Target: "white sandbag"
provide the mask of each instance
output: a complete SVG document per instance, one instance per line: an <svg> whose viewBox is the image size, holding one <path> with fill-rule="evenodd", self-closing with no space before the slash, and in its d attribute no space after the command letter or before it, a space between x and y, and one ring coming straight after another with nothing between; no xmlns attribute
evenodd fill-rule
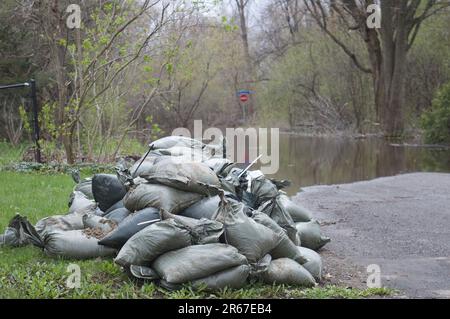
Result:
<svg viewBox="0 0 450 319"><path fill-rule="evenodd" d="M303 256L304 256L309 260L305 263L301 265L308 270L311 275L316 279L316 281L320 282L322 278L322 259L320 255L316 252L315 251L308 248L302 247L297 247L297 248Z"/></svg>
<svg viewBox="0 0 450 319"><path fill-rule="evenodd" d="M182 136L168 136L157 140L151 143L150 146L154 149L167 149L178 146L179 147L200 148L201 150L204 146L204 144L198 140Z"/></svg>
<svg viewBox="0 0 450 319"><path fill-rule="evenodd" d="M191 245L191 237L188 230L183 226L172 219L167 220L155 223L145 228L132 236L121 249L114 261L125 268L131 265L141 265L143 266L150 265L152 261L161 255L169 251L179 249Z"/></svg>
<svg viewBox="0 0 450 319"><path fill-rule="evenodd" d="M83 230L73 230L65 231L55 230L46 233L43 240L45 246L44 251L49 255L55 257L60 257L74 259L87 259L101 257L111 256L115 254L115 250L104 246L98 245L98 239L94 237L86 235Z"/></svg>
<svg viewBox="0 0 450 319"><path fill-rule="evenodd" d="M236 248L225 244L208 244L204 245L198 245L190 246L177 250L166 253L156 259L150 267L155 270L162 279L171 284L181 284L204 278L235 266L247 264L247 260L244 256L240 254Z"/></svg>
<svg viewBox="0 0 450 319"><path fill-rule="evenodd" d="M312 287L316 284L315 280L311 274L302 266L298 263L288 258L282 258L280 259L276 259L271 262L269 267L267 271L259 275L259 278L264 282L270 284L281 284L297 286L308 287Z"/></svg>

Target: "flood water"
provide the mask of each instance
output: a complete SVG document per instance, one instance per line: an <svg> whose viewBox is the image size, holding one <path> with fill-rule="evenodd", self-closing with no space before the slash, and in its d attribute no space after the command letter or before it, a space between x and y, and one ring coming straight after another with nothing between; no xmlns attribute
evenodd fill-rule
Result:
<svg viewBox="0 0 450 319"><path fill-rule="evenodd" d="M347 183L412 172L450 172L450 149L407 146L394 146L383 140L374 138L366 139L309 137L285 134L281 134L280 139L280 167L277 173L270 176L279 179L288 179L292 182L292 186L285 190L291 195L295 195L302 187L314 185L326 185Z"/></svg>

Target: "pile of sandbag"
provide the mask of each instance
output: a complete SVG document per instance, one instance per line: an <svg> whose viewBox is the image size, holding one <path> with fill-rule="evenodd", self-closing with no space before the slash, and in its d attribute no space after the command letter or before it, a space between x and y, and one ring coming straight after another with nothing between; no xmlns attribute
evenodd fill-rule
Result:
<svg viewBox="0 0 450 319"><path fill-rule="evenodd" d="M0 245L20 246L31 243L41 248L50 256L78 259L110 257L132 277L141 280L156 281L165 288L176 289L188 283L196 287L218 289L226 287L239 288L255 280L270 284L274 283L310 287L318 283L322 276L322 261L317 251L331 240L321 233L320 225L309 210L292 202L281 189L286 185L285 181L279 182L268 178L259 171L245 170L222 156L223 147L206 145L199 141L183 137L171 136L153 142L148 152L129 168L122 169L116 174L97 174L88 179L80 180L78 175L77 183L70 197L68 214L45 217L33 226L24 218L16 215L4 235L0 235Z"/></svg>

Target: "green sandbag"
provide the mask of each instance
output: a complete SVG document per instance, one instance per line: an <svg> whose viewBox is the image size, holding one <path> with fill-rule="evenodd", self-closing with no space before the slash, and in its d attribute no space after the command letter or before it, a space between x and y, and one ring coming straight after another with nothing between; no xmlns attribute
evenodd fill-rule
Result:
<svg viewBox="0 0 450 319"><path fill-rule="evenodd" d="M148 172L148 173L142 176L151 183L162 184L179 190L197 193L204 195L212 195L217 194L217 189L220 185L218 177L206 164L193 162L177 162L172 159L169 159L156 163Z"/></svg>
<svg viewBox="0 0 450 319"><path fill-rule="evenodd" d="M240 253L247 257L248 261L251 263L257 262L259 260L270 251L276 247L279 241L279 238L276 233L269 228L256 222L252 219L246 216L244 212L244 206L242 203L223 200L220 205L215 215L215 219L223 224L225 229L224 239L226 243L236 247Z"/></svg>
<svg viewBox="0 0 450 319"><path fill-rule="evenodd" d="M217 244L196 245L187 247L166 253L156 259L151 266L158 274L162 279L171 284L181 284L186 283L212 275L224 270L237 266L247 264L247 259L242 255L238 251L235 247L229 245L216 243Z"/></svg>
<svg viewBox="0 0 450 319"><path fill-rule="evenodd" d="M292 241L296 245L300 245L300 240L299 235L295 226L295 223L285 209L281 202L279 195L273 199L262 204L257 210L266 214L285 230L286 230L288 236Z"/></svg>
<svg viewBox="0 0 450 319"><path fill-rule="evenodd" d="M220 198L217 194L216 196L208 197L201 200L197 202L185 209L178 214L188 217L197 219L206 218L211 219L215 213L219 205L220 201Z"/></svg>
<svg viewBox="0 0 450 319"><path fill-rule="evenodd" d="M157 209L161 209L176 214L200 200L203 196L197 193L187 192L163 185L144 183L137 185L129 191L123 199L126 208L132 212L138 211L148 207L153 207Z"/></svg>
<svg viewBox="0 0 450 319"><path fill-rule="evenodd" d="M113 256L116 251L114 249L99 245L98 240L94 237L86 235L83 230L73 230L65 231L55 230L46 233L43 239L45 247L44 250L49 256L56 257L60 257L72 259L87 259L100 257Z"/></svg>
<svg viewBox="0 0 450 319"><path fill-rule="evenodd" d="M296 227L301 239L301 243L302 247L305 247L317 251L332 240L330 238L322 235L320 225L318 221L312 220L313 221L302 223L296 223Z"/></svg>
<svg viewBox="0 0 450 319"><path fill-rule="evenodd" d="M257 197L258 198L257 203L257 205L260 205L265 202L273 199L278 196L279 193L277 188L275 184L274 184L268 179L264 176L261 176L256 178L251 181L251 193Z"/></svg>
<svg viewBox="0 0 450 319"><path fill-rule="evenodd" d="M276 259L271 262L269 267L267 271L259 275L259 278L264 282L270 284L281 284L297 286L308 287L313 287L316 283L313 277L303 266L296 262L288 258L283 258L279 259Z"/></svg>
<svg viewBox="0 0 450 319"><path fill-rule="evenodd" d="M195 219L183 216L174 215L164 211L161 211L162 219L172 219L174 220L188 229L192 239L192 243L196 245L199 244L218 243L220 238L224 231L223 224L217 221L212 220L204 218L199 219Z"/></svg>
<svg viewBox="0 0 450 319"><path fill-rule="evenodd" d="M313 217L313 213L310 210L303 206L295 203L290 200L288 196L284 195L280 195L280 200L282 204L286 210L292 218L294 222L307 222L311 221Z"/></svg>
<svg viewBox="0 0 450 319"><path fill-rule="evenodd" d="M316 281L320 282L322 278L322 260L320 255L316 252L315 251L308 248L302 247L297 247L301 254L306 257L308 261L302 265L316 280Z"/></svg>
<svg viewBox="0 0 450 319"><path fill-rule="evenodd" d="M207 277L195 280L191 283L194 288L205 288L209 290L218 290L222 289L227 288L239 289L245 286L248 277L250 272L250 267L244 264L227 269L216 273Z"/></svg>
<svg viewBox="0 0 450 319"><path fill-rule="evenodd" d="M279 237L278 245L268 253L275 259L282 258L289 258L294 260L302 264L308 261L306 257L298 249L298 248L288 237L285 230L269 217L265 214L260 212L255 211L252 217L255 221L269 228L276 233Z"/></svg>
<svg viewBox="0 0 450 319"><path fill-rule="evenodd" d="M114 261L125 268L131 265L140 265L144 266L149 265L154 259L168 251L179 249L191 245L191 237L188 230L183 226L172 219L167 220L155 223L143 229L131 237L120 250Z"/></svg>

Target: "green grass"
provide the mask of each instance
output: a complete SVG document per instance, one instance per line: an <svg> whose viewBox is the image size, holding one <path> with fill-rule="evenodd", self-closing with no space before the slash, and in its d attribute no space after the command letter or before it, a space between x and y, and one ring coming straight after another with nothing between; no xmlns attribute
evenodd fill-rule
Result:
<svg viewBox="0 0 450 319"><path fill-rule="evenodd" d="M30 146L26 144L22 144L18 146L14 147L9 143L0 141L0 166L1 166L12 163L13 162L19 161L21 159L24 152L24 151Z"/></svg>
<svg viewBox="0 0 450 319"><path fill-rule="evenodd" d="M193 290L187 287L175 292L169 292L151 283L139 285L131 281L111 259L104 260L100 259L84 261L73 261L49 258L40 249L30 246L18 248L0 248L0 298L230 298L234 299L243 298L364 298L374 296L390 296L393 292L385 288L361 290L330 286L302 289L277 285L271 286L256 283L239 290L226 289L213 293L203 290ZM17 213L24 215L33 223L46 216L66 213L68 209L68 200L74 184L69 174L54 172L24 172L0 171L0 234L4 229L11 218ZM81 268L81 288L72 289L67 287L66 282L70 274L66 268L72 263L76 263ZM1 163L9 163L20 157L19 152L9 151L0 154ZM0 142L0 148L3 152L6 148Z"/></svg>

